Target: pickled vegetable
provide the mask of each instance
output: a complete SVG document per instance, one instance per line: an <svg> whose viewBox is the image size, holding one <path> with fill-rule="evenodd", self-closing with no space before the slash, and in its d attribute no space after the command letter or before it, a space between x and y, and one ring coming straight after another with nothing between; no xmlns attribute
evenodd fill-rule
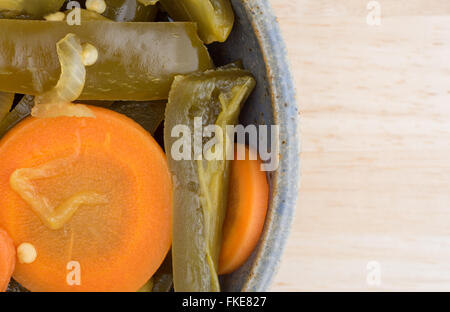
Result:
<svg viewBox="0 0 450 312"><path fill-rule="evenodd" d="M80 22L87 21L103 20L104 21L111 21L110 19L102 15L95 12L84 9L80 9ZM64 12L66 16L72 12L73 12L78 9L71 9L73 10L68 10Z"/></svg>
<svg viewBox="0 0 450 312"><path fill-rule="evenodd" d="M113 102L115 103L107 102L85 101L84 104L107 107L110 109L123 114L131 118L152 134L154 133L164 119L164 114L166 105L166 101L140 102ZM11 128L23 119L31 114L31 110L33 106L34 100L34 96L25 95L12 111L7 114L4 120L0 121L0 138Z"/></svg>
<svg viewBox="0 0 450 312"><path fill-rule="evenodd" d="M219 261L219 274L229 274L241 267L247 260L256 247L260 239L263 229L268 208L269 192L269 188L265 171L261 171L262 162L258 155L257 150L241 144L236 144L234 149L235 157L231 164L230 183L230 194L228 201L227 212L223 228L223 236ZM238 150L245 150L245 159L240 159L238 155Z"/></svg>
<svg viewBox="0 0 450 312"><path fill-rule="evenodd" d="M165 156L160 146L144 129L125 116L103 108L91 107L97 118L73 118L61 117L52 119L28 118L15 127L0 143L1 172L0 181L0 226L10 233L16 245L26 242L33 244L39 255L33 264L19 264L13 277L25 287L32 291L136 291L152 277L163 261L171 247L172 184ZM12 173L19 168L41 168L47 164L59 171L54 161L61 160L62 165L70 157L79 154L72 166L65 166L60 174L46 179L33 181L39 196L47 198L49 203L55 207L79 192L91 191L107 197L109 203L90 206L81 206L61 230L51 230L44 226L30 206L9 187ZM71 285L67 283L67 264L71 259L78 261L82 268L82 285Z"/></svg>
<svg viewBox="0 0 450 312"><path fill-rule="evenodd" d="M157 129L164 119L164 114L166 105L166 101L142 102L137 102L116 102L111 106L109 108L115 111L123 114L132 119L142 126L146 130L152 134L154 134Z"/></svg>
<svg viewBox="0 0 450 312"><path fill-rule="evenodd" d="M138 0L136 1L146 6L153 5L154 5L160 0Z"/></svg>
<svg viewBox="0 0 450 312"><path fill-rule="evenodd" d="M60 10L65 0L0 0L0 11L9 11L13 13L21 14L25 14L31 17L36 18L41 18L46 15Z"/></svg>
<svg viewBox="0 0 450 312"><path fill-rule="evenodd" d="M229 175L229 161L225 160L232 147L232 141L225 129L226 125L233 125L237 122L241 107L255 86L255 81L249 73L237 68L228 67L217 71L211 70L204 73L176 77L170 92L166 115L164 138L169 165L174 180L173 245L172 250L173 256L174 286L176 291L220 291L217 271L221 244L222 226L226 210ZM200 151L205 150L202 155L195 152L196 143L194 138L194 154L190 150L191 144L185 144L193 133L196 117L201 117L202 126L215 125L222 129L222 134L215 132L215 139L220 143L207 148L208 142L201 141ZM177 138L172 132L178 124L187 126L190 131L189 138ZM189 151L182 157L176 156L177 148ZM206 157L215 153L218 157ZM182 148L180 148L180 142L184 142Z"/></svg>
<svg viewBox="0 0 450 312"><path fill-rule="evenodd" d="M12 107L14 99L14 94L12 93L6 93L0 92L0 122L2 121L9 112Z"/></svg>
<svg viewBox="0 0 450 312"><path fill-rule="evenodd" d="M98 13L101 14L106 10L106 5L107 7L105 0L85 0L85 5L87 10L93 11Z"/></svg>
<svg viewBox="0 0 450 312"><path fill-rule="evenodd" d="M73 195L56 207L52 207L47 198L40 195L34 186L31 180L50 178L62 174L67 167L73 166L79 155L77 150L77 153L66 158L62 159L57 159L34 168L22 168L14 171L10 178L10 185L13 190L19 194L22 198L36 214L41 220L46 227L52 230L59 230L71 219L80 206L93 205L103 205L108 203L107 196L91 191L84 191Z"/></svg>
<svg viewBox="0 0 450 312"><path fill-rule="evenodd" d="M216 41L223 42L227 39L232 29L234 22L234 15L231 4L229 0L159 0L162 6L175 21L192 21L198 23L199 30L199 34L203 41L208 44Z"/></svg>
<svg viewBox="0 0 450 312"><path fill-rule="evenodd" d="M85 21L79 26L70 26L63 22L30 21L18 20L0 20L0 91L6 92L36 95L48 91L57 83L60 73L60 66L55 47L57 42L69 33L74 33L84 42L89 42L98 49L99 58L96 64L87 68L86 83L79 100L136 100L141 101L166 99L174 76L212 68L213 64L206 48L196 34L196 26L192 23L115 23L99 21ZM30 57L23 57L24 53Z"/></svg>
<svg viewBox="0 0 450 312"><path fill-rule="evenodd" d="M7 288L10 281L15 268L16 262L16 249L13 241L6 231L0 227L0 292L4 292Z"/></svg>
<svg viewBox="0 0 450 312"><path fill-rule="evenodd" d="M0 121L0 138L4 136L8 130L14 126L24 118L30 115L32 108L34 104L34 97L32 96L25 95L21 100L14 108L14 109L5 116L4 119Z"/></svg>
<svg viewBox="0 0 450 312"><path fill-rule="evenodd" d="M71 103L79 97L84 87L86 74L85 65L83 62L83 48L79 39L76 35L69 33L57 43L57 52L61 67L61 75L55 87L39 96L35 97L35 105L32 110L31 114L36 117L43 118L51 118L63 116L72 117L96 117L86 105Z"/></svg>
<svg viewBox="0 0 450 312"><path fill-rule="evenodd" d="M105 0L107 6L106 10L103 15L110 19L115 21L126 22L135 22L154 21L158 10L157 6L151 5L146 6L142 4L135 0Z"/></svg>
<svg viewBox="0 0 450 312"><path fill-rule="evenodd" d="M28 14L21 13L16 11L0 11L0 19L19 19L23 20L28 19L36 19L36 18Z"/></svg>
<svg viewBox="0 0 450 312"><path fill-rule="evenodd" d="M64 13L58 11L58 12L47 14L49 15L44 16L44 19L48 21L63 21L66 17Z"/></svg>

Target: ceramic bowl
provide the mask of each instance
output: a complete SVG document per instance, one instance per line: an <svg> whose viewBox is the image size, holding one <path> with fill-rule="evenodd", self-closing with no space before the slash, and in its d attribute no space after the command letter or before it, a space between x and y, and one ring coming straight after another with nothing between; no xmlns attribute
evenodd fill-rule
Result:
<svg viewBox="0 0 450 312"><path fill-rule="evenodd" d="M268 291L280 261L289 232L297 203L299 183L300 152L299 139L299 114L295 96L295 92L287 59L285 47L276 18L268 0L232 0L236 18L234 29L226 43L215 44L210 47L211 54L217 65L222 65L238 60L242 60L244 67L252 72L257 82L257 87L245 105L240 121L244 125L252 124L259 125L279 125L279 138L278 142L279 160L279 168L274 172L268 173L270 188L270 204L262 238L257 248L245 265L235 272L221 278L223 291Z"/></svg>

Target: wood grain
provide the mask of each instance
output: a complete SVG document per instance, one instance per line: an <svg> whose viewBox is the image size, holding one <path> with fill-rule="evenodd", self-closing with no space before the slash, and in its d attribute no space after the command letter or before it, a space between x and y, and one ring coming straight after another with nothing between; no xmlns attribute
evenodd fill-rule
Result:
<svg viewBox="0 0 450 312"><path fill-rule="evenodd" d="M302 149L302 182L299 205L294 225L280 269L272 287L272 291L306 291L353 290L357 291L398 290L450 290L450 2L446 0L379 0L381 11L381 24L373 27L367 24L367 0L271 0L285 37L295 79L301 113ZM373 260L379 264L380 285L367 282L368 273L374 272L366 267Z"/></svg>

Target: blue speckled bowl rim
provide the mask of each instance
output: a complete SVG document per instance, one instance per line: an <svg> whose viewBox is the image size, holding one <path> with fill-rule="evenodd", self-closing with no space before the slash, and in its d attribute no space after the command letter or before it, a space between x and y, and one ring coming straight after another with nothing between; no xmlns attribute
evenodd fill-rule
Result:
<svg viewBox="0 0 450 312"><path fill-rule="evenodd" d="M274 174L272 208L267 217L262 239L254 261L243 287L241 291L268 291L279 266L280 262L292 224L297 203L300 181L300 148L299 113L295 95L295 90L288 62L286 49L278 23L268 0L242 0L242 4L245 8L249 20L259 42L266 66L267 75L271 91L273 113L275 124L280 126L279 152L280 158L278 171Z"/></svg>

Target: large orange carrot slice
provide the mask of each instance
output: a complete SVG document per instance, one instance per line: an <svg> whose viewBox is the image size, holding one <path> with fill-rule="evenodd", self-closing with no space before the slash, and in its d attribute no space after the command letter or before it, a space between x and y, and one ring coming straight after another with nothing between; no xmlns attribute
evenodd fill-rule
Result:
<svg viewBox="0 0 450 312"><path fill-rule="evenodd" d="M4 230L0 228L0 292L4 292L7 288L11 277L13 273L15 266L16 258L15 260L16 253L14 245L12 240Z"/></svg>
<svg viewBox="0 0 450 312"><path fill-rule="evenodd" d="M129 118L109 110L90 106L97 118L62 117L45 119L27 118L10 131L0 142L0 226L6 229L17 246L25 242L33 245L38 255L35 261L28 264L18 263L14 275L16 280L31 291L136 291L147 282L163 261L171 245L172 189L171 180L164 152L150 134Z"/></svg>
<svg viewBox="0 0 450 312"><path fill-rule="evenodd" d="M219 263L219 274L227 274L232 272L241 266L248 258L256 246L263 230L268 204L268 194L269 190L265 172L260 170L261 162L259 159L249 160L257 158L256 152L245 146L246 152L245 160L239 160L235 159L232 163L227 213L223 228L223 239ZM239 145L235 145L236 152Z"/></svg>

